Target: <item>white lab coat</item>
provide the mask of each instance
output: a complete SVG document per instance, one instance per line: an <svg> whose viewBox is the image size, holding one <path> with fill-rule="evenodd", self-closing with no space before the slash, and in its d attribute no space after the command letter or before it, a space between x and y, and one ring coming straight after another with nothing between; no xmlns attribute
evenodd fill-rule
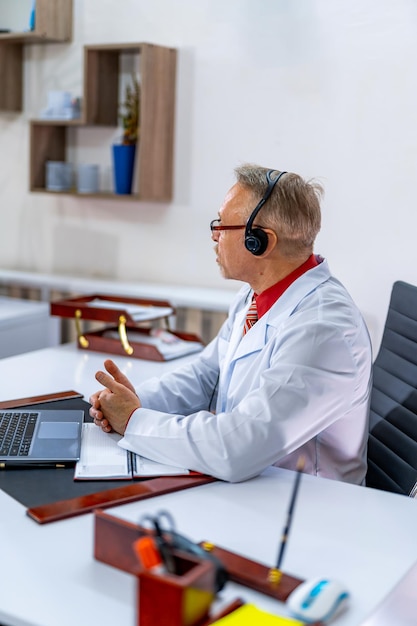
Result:
<svg viewBox="0 0 417 626"><path fill-rule="evenodd" d="M137 391L143 407L135 411L127 426L122 445L156 461L185 467L229 481L240 481L253 477L272 464L294 469L300 454L304 455L308 473L359 484L363 482L366 471L366 451L372 359L370 339L363 319L344 287L330 275L328 264L324 261L297 279L242 339L242 326L252 295L247 286L239 292L217 337L189 364L176 371L142 384Z"/></svg>

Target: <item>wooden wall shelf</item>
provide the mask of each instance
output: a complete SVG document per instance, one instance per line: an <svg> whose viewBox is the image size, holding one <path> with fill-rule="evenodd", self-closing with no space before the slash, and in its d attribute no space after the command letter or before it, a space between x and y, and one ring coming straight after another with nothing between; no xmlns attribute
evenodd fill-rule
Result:
<svg viewBox="0 0 417 626"><path fill-rule="evenodd" d="M35 30L19 33L13 32L0 34L0 79L1 83L0 96L0 110L14 112L22 111L23 91L23 45L38 43L38 44L68 42L72 40L72 18L73 4L72 0L36 0L36 11Z"/></svg>
<svg viewBox="0 0 417 626"><path fill-rule="evenodd" d="M31 147L30 190L34 192L55 193L78 195L76 191L66 192L51 192L46 189L45 170L47 160L66 161L68 142L68 129L76 127L117 127L119 116L119 84L121 72L121 56L128 54L140 55L140 79L141 89L140 112L140 131L135 164L135 170L138 193L124 196L111 193L88 194L88 197L129 200L168 201L172 199L176 64L177 50L147 43L94 45L84 47L84 104L81 120L32 120L31 125Z"/></svg>

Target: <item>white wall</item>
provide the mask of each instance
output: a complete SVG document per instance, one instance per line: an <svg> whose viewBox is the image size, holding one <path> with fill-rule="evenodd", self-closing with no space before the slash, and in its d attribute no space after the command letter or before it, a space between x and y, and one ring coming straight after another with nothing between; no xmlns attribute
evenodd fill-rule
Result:
<svg viewBox="0 0 417 626"><path fill-rule="evenodd" d="M207 223L214 218L227 188L233 183L233 168L245 160L318 178L324 184L323 225L315 250L328 258L333 272L345 283L367 319L375 347L379 344L393 281L400 279L417 284L417 264L415 192L417 161L417 3L413 0L139 0L74 0L74 40L72 44L25 47L25 111L19 115L0 113L0 267L105 276L134 280L236 289L237 284L222 281L215 262ZM64 89L80 96L82 80L82 47L85 43L153 42L179 49L175 157L175 197L169 204L93 200L28 193L28 120L45 107L47 90ZM111 135L93 129L74 137L79 160L99 162L109 170Z"/></svg>

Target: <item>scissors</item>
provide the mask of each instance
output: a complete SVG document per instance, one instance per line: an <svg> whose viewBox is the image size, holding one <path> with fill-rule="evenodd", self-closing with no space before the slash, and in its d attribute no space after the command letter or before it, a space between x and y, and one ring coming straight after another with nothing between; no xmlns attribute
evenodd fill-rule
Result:
<svg viewBox="0 0 417 626"><path fill-rule="evenodd" d="M143 526L147 523L151 523L151 528L154 530L156 543L167 572L176 574L176 569L174 557L172 552L174 545L167 539L167 534L172 537L172 534L175 533L175 523L171 514L167 511L161 510L153 516L146 514L140 518L139 523Z"/></svg>
<svg viewBox="0 0 417 626"><path fill-rule="evenodd" d="M228 577L227 572L220 560L201 546L183 535L177 532L174 519L170 513L164 509L153 515L145 515L140 518L140 525L150 524L155 534L155 538L164 564L168 572L172 573L176 573L175 558L172 551L177 550L194 555L203 560L209 560L214 564L216 573L216 592L221 591L227 581Z"/></svg>

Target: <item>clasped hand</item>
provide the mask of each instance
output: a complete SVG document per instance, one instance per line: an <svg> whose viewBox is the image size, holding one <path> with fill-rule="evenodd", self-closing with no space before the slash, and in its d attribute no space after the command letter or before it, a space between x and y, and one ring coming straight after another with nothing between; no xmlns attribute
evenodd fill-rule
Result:
<svg viewBox="0 0 417 626"><path fill-rule="evenodd" d="M120 434L124 434L129 418L132 414L141 404L133 386L127 377L123 374L112 360L108 359L104 362L104 366L107 372L98 371L95 376L96 380L105 388L93 394L90 398L91 407L89 413L97 426L101 427L104 432L109 432L113 430Z"/></svg>

